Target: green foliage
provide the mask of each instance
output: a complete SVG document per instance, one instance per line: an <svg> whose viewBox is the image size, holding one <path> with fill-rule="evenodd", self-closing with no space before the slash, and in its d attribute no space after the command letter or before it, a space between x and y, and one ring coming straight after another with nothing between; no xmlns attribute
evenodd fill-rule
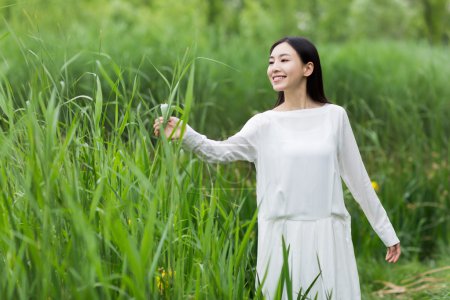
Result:
<svg viewBox="0 0 450 300"><path fill-rule="evenodd" d="M0 30L0 223L0 297L6 299L49 298L104 299L153 298L238 299L259 298L261 290L254 291L256 255L255 171L249 164L208 165L181 150L179 143L153 137L150 126L159 113L157 105L166 101L178 107L176 114L195 128L217 140L235 133L251 114L271 108L276 98L266 79L268 49L273 41L286 34L305 34L314 38L321 55L326 93L332 101L347 108L368 172L380 187L379 195L402 242L402 268L388 267L382 260L385 250L347 190L346 204L352 216L352 231L364 297L380 287L374 280L398 281L406 274L448 263L450 214L448 150L450 77L448 47L412 41L369 41L365 38L416 38L429 29L434 43L445 42L448 37L447 27L423 19L423 8L428 2L427 14L448 24L448 15L439 1L421 1L423 6L403 1L345 1L331 5L328 1L286 2L260 1L136 1L67 1L0 2L4 25ZM433 299L445 298L447 291L429 291ZM385 4L391 8L388 14L382 8Z"/></svg>

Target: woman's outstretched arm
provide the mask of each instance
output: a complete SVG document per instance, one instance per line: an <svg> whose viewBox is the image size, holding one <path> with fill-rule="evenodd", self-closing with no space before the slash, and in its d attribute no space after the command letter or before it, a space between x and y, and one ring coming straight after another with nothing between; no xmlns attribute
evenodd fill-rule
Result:
<svg viewBox="0 0 450 300"><path fill-rule="evenodd" d="M185 132L182 138L182 148L194 153L203 160L212 163L224 163L241 160L244 161L255 162L257 157L257 147L259 130L259 113L248 120L241 130L234 135L222 141L208 139L206 135L200 134L187 124ZM171 116L165 129L166 136L169 136L179 121L178 128L173 136L175 138L180 138L181 134L181 120ZM159 124L163 119L156 119L154 125L155 135L159 136Z"/></svg>
<svg viewBox="0 0 450 300"><path fill-rule="evenodd" d="M350 123L347 113L343 108L340 119L338 150L338 157L340 174L352 194L354 198L360 205L372 227L388 249L386 260L390 262L395 262L398 258L400 254L400 242L390 221L385 210L382 205L373 187L360 154Z"/></svg>

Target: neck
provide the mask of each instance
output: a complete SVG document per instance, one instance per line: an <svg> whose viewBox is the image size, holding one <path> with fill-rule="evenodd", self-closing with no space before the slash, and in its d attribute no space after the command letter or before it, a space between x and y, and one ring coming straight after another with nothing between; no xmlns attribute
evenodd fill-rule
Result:
<svg viewBox="0 0 450 300"><path fill-rule="evenodd" d="M298 88L293 90L285 90L284 93L284 101L283 105L287 108L300 108L302 109L312 107L315 101L310 98L307 94L306 89L306 85L303 85Z"/></svg>

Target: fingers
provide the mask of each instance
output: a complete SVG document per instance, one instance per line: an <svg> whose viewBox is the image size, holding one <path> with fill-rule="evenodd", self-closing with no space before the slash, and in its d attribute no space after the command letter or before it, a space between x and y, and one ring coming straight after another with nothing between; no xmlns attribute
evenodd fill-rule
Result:
<svg viewBox="0 0 450 300"><path fill-rule="evenodd" d="M153 127L155 127L162 123L163 123L163 117L159 117L155 119Z"/></svg>
<svg viewBox="0 0 450 300"><path fill-rule="evenodd" d="M159 134L160 123L161 124L162 124L164 120L163 117L159 117L155 119L153 126L155 136L158 136ZM168 118L167 124L173 125L173 123L178 119L172 116Z"/></svg>
<svg viewBox="0 0 450 300"><path fill-rule="evenodd" d="M160 130L160 125L163 123L164 119L163 117L157 117L154 122L153 127L153 131L155 136L159 136ZM169 128L172 129L176 126L177 123L180 119L176 117L172 116L171 115L167 121L166 125L170 125ZM163 129L166 130L166 128Z"/></svg>
<svg viewBox="0 0 450 300"><path fill-rule="evenodd" d="M392 253L393 255L391 248L388 248L387 255L386 253L386 258L385 258L387 262L390 262L392 258Z"/></svg>
<svg viewBox="0 0 450 300"><path fill-rule="evenodd" d="M397 262L401 254L401 250L400 245L396 245L395 252L395 254L392 261L393 261L393 263Z"/></svg>
<svg viewBox="0 0 450 300"><path fill-rule="evenodd" d="M387 261L390 263L394 263L398 260L400 253L397 251L392 251L390 255L390 256Z"/></svg>
<svg viewBox="0 0 450 300"><path fill-rule="evenodd" d="M164 120L163 117L159 117L157 118L156 118L154 123L154 127L159 125L159 124L163 123ZM173 117L169 117L169 119L167 120L170 124L171 123L175 121L175 118Z"/></svg>
<svg viewBox="0 0 450 300"><path fill-rule="evenodd" d="M162 125L163 121L163 117L159 117L155 119L153 127L154 134L155 136L159 136L159 127L161 123Z"/></svg>
<svg viewBox="0 0 450 300"><path fill-rule="evenodd" d="M393 263L397 262L400 256L401 252L400 245L398 244L395 245L390 247L389 246L388 251L386 257L386 261L390 262L388 263Z"/></svg>

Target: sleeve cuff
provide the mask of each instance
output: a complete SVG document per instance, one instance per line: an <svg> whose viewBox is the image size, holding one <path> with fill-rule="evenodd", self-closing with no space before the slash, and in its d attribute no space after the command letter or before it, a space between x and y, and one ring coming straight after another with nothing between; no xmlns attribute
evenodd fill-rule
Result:
<svg viewBox="0 0 450 300"><path fill-rule="evenodd" d="M201 143L203 136L197 132L190 126L186 123L185 131L181 139L182 147L186 150L192 151L197 145Z"/></svg>
<svg viewBox="0 0 450 300"><path fill-rule="evenodd" d="M383 242L386 247L389 247L394 245L400 242L400 241L395 232L392 226L388 226L390 227L384 229L379 235L380 238Z"/></svg>

